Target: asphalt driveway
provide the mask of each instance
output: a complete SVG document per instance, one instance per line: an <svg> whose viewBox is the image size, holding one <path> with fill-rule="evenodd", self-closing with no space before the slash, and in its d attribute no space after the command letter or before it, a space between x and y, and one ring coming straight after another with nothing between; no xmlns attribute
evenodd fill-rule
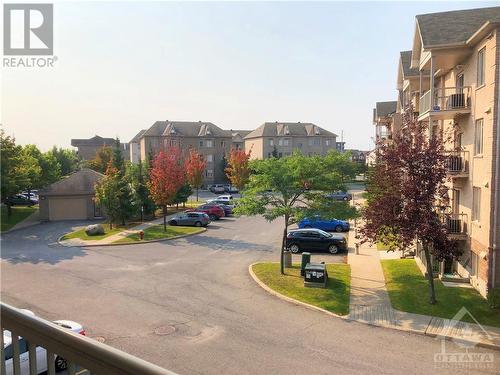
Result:
<svg viewBox="0 0 500 375"><path fill-rule="evenodd" d="M47 319L65 318L81 322L90 336L104 338L106 343L182 374L258 373L263 374L326 373L358 374L375 373L468 373L460 369L435 369L433 356L441 350L440 342L427 337L378 328L338 319L276 299L257 286L247 273L248 265L259 260L278 260L281 223L269 224L263 218L229 218L216 222L203 234L167 242L128 246L98 247L84 249L59 247L54 241L71 227L82 223L60 223L46 224L7 234L1 239L2 300L21 308L28 308ZM328 261L342 261L343 257L324 255ZM496 368L476 371L494 373ZM500 354L495 353L497 367Z"/></svg>

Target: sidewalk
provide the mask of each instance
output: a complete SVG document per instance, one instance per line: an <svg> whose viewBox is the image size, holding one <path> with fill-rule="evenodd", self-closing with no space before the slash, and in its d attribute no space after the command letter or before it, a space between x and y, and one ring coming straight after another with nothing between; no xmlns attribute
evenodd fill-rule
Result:
<svg viewBox="0 0 500 375"><path fill-rule="evenodd" d="M375 246L366 243L360 246L358 255L355 254L354 246L349 249L348 262L351 267L351 288L349 320L357 321L373 325L418 333L433 336L449 338L494 348L500 349L500 328L485 326L429 316L404 312L393 309L389 297L385 284L385 280L380 260L380 253ZM349 231L349 243L353 245L358 241L354 238L354 231ZM389 257L397 258L397 254L388 253L386 256L384 252L384 258Z"/></svg>
<svg viewBox="0 0 500 375"><path fill-rule="evenodd" d="M142 224L126 229L121 232L112 235L107 237L100 240L82 240L77 238L59 241L60 245L72 247L70 246L107 245L113 243L129 235L156 225L163 224L163 217ZM168 220L176 214L170 214L172 215L167 215L166 220Z"/></svg>

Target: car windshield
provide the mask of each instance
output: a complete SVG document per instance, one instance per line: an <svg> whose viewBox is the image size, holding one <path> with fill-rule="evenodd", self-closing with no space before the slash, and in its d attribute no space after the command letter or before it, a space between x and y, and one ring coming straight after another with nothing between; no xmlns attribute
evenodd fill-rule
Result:
<svg viewBox="0 0 500 375"><path fill-rule="evenodd" d="M316 231L325 237L332 237L332 234L329 233L322 230L317 229L319 230Z"/></svg>

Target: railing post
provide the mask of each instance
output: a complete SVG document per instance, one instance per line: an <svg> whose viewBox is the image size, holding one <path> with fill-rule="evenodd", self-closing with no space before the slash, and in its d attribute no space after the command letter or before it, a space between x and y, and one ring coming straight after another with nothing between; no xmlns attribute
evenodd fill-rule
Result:
<svg viewBox="0 0 500 375"><path fill-rule="evenodd" d="M4 332L3 328L0 328L0 371L1 375L6 375L5 360L4 341L3 336L3 332Z"/></svg>
<svg viewBox="0 0 500 375"><path fill-rule="evenodd" d="M19 338L17 334L17 333L12 330L11 331L11 336L13 352L13 365L14 375L21 375L20 366L20 357L19 342Z"/></svg>
<svg viewBox="0 0 500 375"><path fill-rule="evenodd" d="M29 367L30 375L36 375L38 374L37 367L36 345L36 344L30 341L31 342L27 342L28 346L29 358Z"/></svg>

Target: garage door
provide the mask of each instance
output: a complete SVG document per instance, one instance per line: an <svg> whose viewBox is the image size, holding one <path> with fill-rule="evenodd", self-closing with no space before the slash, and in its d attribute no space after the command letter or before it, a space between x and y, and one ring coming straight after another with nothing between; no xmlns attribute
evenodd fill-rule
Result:
<svg viewBox="0 0 500 375"><path fill-rule="evenodd" d="M49 220L53 221L58 220L66 220L87 219L87 202L86 198L64 198L58 199L52 198L49 202Z"/></svg>

